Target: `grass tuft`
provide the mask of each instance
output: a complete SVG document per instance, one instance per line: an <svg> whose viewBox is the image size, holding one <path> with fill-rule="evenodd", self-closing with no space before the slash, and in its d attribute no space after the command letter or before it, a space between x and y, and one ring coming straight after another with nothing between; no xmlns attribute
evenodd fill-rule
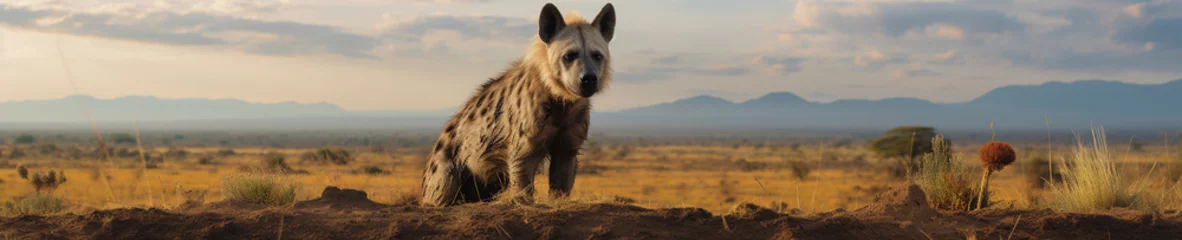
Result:
<svg viewBox="0 0 1182 240"><path fill-rule="evenodd" d="M51 195L34 194L16 200L15 202L6 202L0 210L0 216L8 217L12 217L28 215L36 215L40 216L56 214L65 210L67 206L66 201L59 197Z"/></svg>
<svg viewBox="0 0 1182 240"><path fill-rule="evenodd" d="M989 201L991 193L987 191L982 196L978 197L978 184L974 182L976 171L963 165L961 157L953 154L949 144L942 135L937 135L932 140L933 152L925 154L921 158L920 168L914 178L915 183L926 193L926 197L930 206L937 209L957 211L966 211L974 209L978 206L979 199L985 199L981 207L987 207L992 203Z"/></svg>
<svg viewBox="0 0 1182 240"><path fill-rule="evenodd" d="M1090 211L1110 209L1116 207L1122 207L1142 209L1156 209L1155 204L1141 199L1144 187L1122 178L1113 157L1110 153L1103 128L1092 128L1092 145L1087 145L1078 139L1071 155L1065 159L1066 164L1063 169L1064 180L1063 184L1054 184L1051 188L1054 199L1051 200L1052 208L1064 211Z"/></svg>
<svg viewBox="0 0 1182 240"><path fill-rule="evenodd" d="M268 174L238 174L225 177L223 184L223 190L226 200L243 202L273 206L279 206L293 203L297 192L298 184L288 179L281 176Z"/></svg>

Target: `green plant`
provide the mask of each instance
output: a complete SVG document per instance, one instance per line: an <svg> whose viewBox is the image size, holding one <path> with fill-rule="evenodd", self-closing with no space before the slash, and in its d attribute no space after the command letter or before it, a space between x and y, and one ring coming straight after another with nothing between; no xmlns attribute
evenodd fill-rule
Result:
<svg viewBox="0 0 1182 240"><path fill-rule="evenodd" d="M873 140L870 144L870 150L874 152L882 158L894 160L897 166L896 176L911 176L920 166L914 159L919 156L932 152L932 146L931 142L925 140L934 138L936 133L934 128L918 126L900 126L887 131L882 137Z"/></svg>
<svg viewBox="0 0 1182 240"><path fill-rule="evenodd" d="M941 135L937 135L931 139L933 151L922 156L920 162L921 166L913 178L916 184L925 192L927 201L932 208L956 211L967 211L975 209L980 201L982 207L986 207L991 204L990 199L991 192L987 191L983 195L979 195L977 185L973 182L974 170L964 166L960 156L954 154L947 140Z"/></svg>
<svg viewBox="0 0 1182 240"><path fill-rule="evenodd" d="M1065 160L1067 164L1063 167L1064 183L1051 186L1052 193L1055 197L1051 201L1052 207L1059 210L1068 211L1088 211L1108 209L1115 207L1154 208L1140 198L1146 186L1135 186L1121 177L1113 158L1109 151L1103 128L1092 128L1092 145L1087 145L1077 138L1077 143L1069 157Z"/></svg>
<svg viewBox="0 0 1182 240"><path fill-rule="evenodd" d="M222 192L227 200L274 206L286 205L294 202L298 184L281 176L269 174L242 174L228 176L224 179Z"/></svg>
<svg viewBox="0 0 1182 240"><path fill-rule="evenodd" d="M35 142L36 142L36 138L33 135L25 133L25 134L18 135L18 136L14 138L13 142L16 144L31 144Z"/></svg>
<svg viewBox="0 0 1182 240"><path fill-rule="evenodd" d="M66 209L67 205L65 200L59 197L50 195L35 194L17 199L13 202L6 202L0 210L0 216L11 217L29 215L49 215L59 213Z"/></svg>
<svg viewBox="0 0 1182 240"><path fill-rule="evenodd" d="M107 138L109 138L108 142L109 141L112 142L116 144L135 144L136 142L136 137L130 134L124 133L119 133L117 134L113 134Z"/></svg>

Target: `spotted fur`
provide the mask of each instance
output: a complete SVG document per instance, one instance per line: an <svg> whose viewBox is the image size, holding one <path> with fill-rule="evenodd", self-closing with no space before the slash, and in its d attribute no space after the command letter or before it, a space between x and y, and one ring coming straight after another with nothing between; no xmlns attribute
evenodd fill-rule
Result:
<svg viewBox="0 0 1182 240"><path fill-rule="evenodd" d="M565 19L553 4L545 4L539 19L539 31L522 58L512 63L503 73L481 85L462 107L446 124L433 148L424 171L422 204L442 206L490 200L500 192L512 193L515 200L532 201L534 177L548 158L550 194L556 197L567 197L573 188L577 166L577 154L588 133L591 107L589 98L607 87L611 80L609 43L614 34L615 14L611 3L605 6L593 22L588 23L579 16L569 14Z"/></svg>

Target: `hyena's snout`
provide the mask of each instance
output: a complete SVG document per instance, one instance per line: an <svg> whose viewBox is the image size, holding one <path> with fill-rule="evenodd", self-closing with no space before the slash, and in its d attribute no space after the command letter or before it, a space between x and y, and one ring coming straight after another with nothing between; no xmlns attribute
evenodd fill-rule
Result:
<svg viewBox="0 0 1182 240"><path fill-rule="evenodd" d="M583 97L590 97L598 91L599 87L599 78L598 74L594 73L586 73L581 77L580 82L580 95Z"/></svg>

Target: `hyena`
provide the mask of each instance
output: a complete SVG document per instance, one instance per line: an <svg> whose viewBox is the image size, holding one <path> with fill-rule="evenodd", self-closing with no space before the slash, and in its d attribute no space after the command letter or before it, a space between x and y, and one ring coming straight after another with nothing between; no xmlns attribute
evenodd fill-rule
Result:
<svg viewBox="0 0 1182 240"><path fill-rule="evenodd" d="M588 133L591 106L589 98L606 89L611 79L609 43L613 37L615 21L614 7L609 3L603 7L594 20L589 23L580 16L572 14L565 19L553 4L546 4L540 14L538 31L523 57L511 64L503 73L480 86L477 91L446 124L431 153L424 171L422 204L440 206L492 200L493 196L504 191L512 195L513 200L527 203L532 201L534 192L534 177L549 158L549 184L551 196L559 198L568 196L573 188L577 166L577 154Z"/></svg>

